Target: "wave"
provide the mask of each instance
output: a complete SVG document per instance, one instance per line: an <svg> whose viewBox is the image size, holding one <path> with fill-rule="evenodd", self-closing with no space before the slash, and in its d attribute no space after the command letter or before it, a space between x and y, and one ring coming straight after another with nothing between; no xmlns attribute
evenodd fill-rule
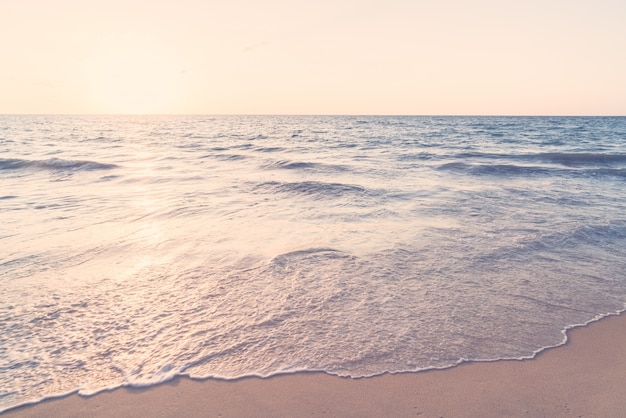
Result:
<svg viewBox="0 0 626 418"><path fill-rule="evenodd" d="M411 153L401 154L398 158L399 161L423 161L434 160L441 157L437 154L425 152L413 152Z"/></svg>
<svg viewBox="0 0 626 418"><path fill-rule="evenodd" d="M606 242L614 243L626 240L626 221L612 221L607 223L597 224L574 224L572 228L561 231L543 235L523 243L522 247L534 249L544 249L548 250L562 248L569 248L589 244L598 247L607 248Z"/></svg>
<svg viewBox="0 0 626 418"><path fill-rule="evenodd" d="M621 164L626 163L626 154L589 153L540 153L534 155L534 158L540 159L549 162L559 164L566 166L572 166L606 164Z"/></svg>
<svg viewBox="0 0 626 418"><path fill-rule="evenodd" d="M625 167L620 169L607 169L589 170L591 171L591 175L595 176L596 175L605 176L626 177L626 171Z"/></svg>
<svg viewBox="0 0 626 418"><path fill-rule="evenodd" d="M245 155L237 154L218 154L213 156L211 156L218 160L225 161L236 161L243 160L247 158Z"/></svg>
<svg viewBox="0 0 626 418"><path fill-rule="evenodd" d="M328 247L313 247L305 249L293 251L275 256L271 259L270 263L280 266L287 264L299 259L303 259L305 260L311 257L340 258L344 258L349 257L349 255L339 250Z"/></svg>
<svg viewBox="0 0 626 418"><path fill-rule="evenodd" d="M547 168L535 166L523 166L508 164L472 164L460 162L453 162L444 164L437 167L438 170L465 173L473 175L484 175L507 176L522 176L547 174L555 170L551 170Z"/></svg>
<svg viewBox="0 0 626 418"><path fill-rule="evenodd" d="M344 171L347 169L340 165L334 165L321 163L305 162L284 160L281 160L266 164L262 167L265 169L273 169L296 170L301 170L314 169L318 171L330 172L335 171Z"/></svg>
<svg viewBox="0 0 626 418"><path fill-rule="evenodd" d="M471 159L506 160L520 161L539 162L554 164L570 167L607 165L626 164L626 154L598 153L589 152L569 153L558 153L560 152L548 153L513 154L489 153L472 152L453 155L452 158L464 160Z"/></svg>
<svg viewBox="0 0 626 418"><path fill-rule="evenodd" d="M513 177L520 176L572 176L595 177L626 177L626 168L557 168L533 165L497 164L482 164L459 162L451 162L437 166L436 169L442 171L451 171L456 173L483 176Z"/></svg>
<svg viewBox="0 0 626 418"><path fill-rule="evenodd" d="M259 147L254 150L258 152L271 153L276 153L281 152L285 150L283 147Z"/></svg>
<svg viewBox="0 0 626 418"><path fill-rule="evenodd" d="M57 158L53 158L46 160L7 159L0 159L0 170L9 170L32 169L58 171L63 171L70 170L74 171L79 170L85 170L89 171L94 170L105 170L117 168L118 166L114 164L102 163L84 160L69 160Z"/></svg>
<svg viewBox="0 0 626 418"><path fill-rule="evenodd" d="M364 196L370 194L369 190L361 186L339 183L328 183L316 181L292 182L282 182L272 181L261 183L255 186L255 190L267 190L278 193L297 194L319 197L320 198L331 198L349 196Z"/></svg>
<svg viewBox="0 0 626 418"><path fill-rule="evenodd" d="M264 168L269 169L289 169L287 170L296 169L305 169L314 168L320 164L305 162L294 162L282 160L276 162L270 163L265 165Z"/></svg>

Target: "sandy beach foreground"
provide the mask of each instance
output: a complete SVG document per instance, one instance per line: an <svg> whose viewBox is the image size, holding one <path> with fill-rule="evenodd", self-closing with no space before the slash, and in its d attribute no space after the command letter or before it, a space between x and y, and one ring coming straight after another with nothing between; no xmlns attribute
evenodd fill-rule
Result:
<svg viewBox="0 0 626 418"><path fill-rule="evenodd" d="M411 416L430 417L626 417L626 315L609 317L584 327L569 331L569 342L564 346L544 351L533 360L468 363L450 369L353 379L341 378L319 373L301 373L277 376L268 379L248 378L231 381L212 380L198 381L181 378L154 387L142 389L123 388L88 397L73 395L7 411L2 417L124 417L135 416L168 417L234 416L255 417L336 416L407 417Z"/></svg>

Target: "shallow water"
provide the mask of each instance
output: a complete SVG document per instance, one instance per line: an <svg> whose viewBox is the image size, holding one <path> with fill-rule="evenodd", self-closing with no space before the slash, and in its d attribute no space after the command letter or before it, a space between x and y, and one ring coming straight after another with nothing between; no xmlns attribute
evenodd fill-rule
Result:
<svg viewBox="0 0 626 418"><path fill-rule="evenodd" d="M232 378L313 369L352 377L451 366L462 361L529 357L543 348L563 343L563 329L623 310L626 302L626 192L626 118L502 117L350 117L208 116L136 117L0 116L0 410L28 401L77 390L86 394L114 386L154 384L180 374Z"/></svg>

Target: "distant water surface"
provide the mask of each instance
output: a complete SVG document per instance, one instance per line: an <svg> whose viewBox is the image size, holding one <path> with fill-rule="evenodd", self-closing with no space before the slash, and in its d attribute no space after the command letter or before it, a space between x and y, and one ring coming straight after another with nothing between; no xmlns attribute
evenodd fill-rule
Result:
<svg viewBox="0 0 626 418"><path fill-rule="evenodd" d="M312 370L353 377L451 366L463 361L529 357L541 349L564 342L563 330L625 309L626 297L626 118L540 117L351 117L209 116L143 117L0 116L0 408L74 391L86 394L123 385L149 385L180 375L230 378Z"/></svg>

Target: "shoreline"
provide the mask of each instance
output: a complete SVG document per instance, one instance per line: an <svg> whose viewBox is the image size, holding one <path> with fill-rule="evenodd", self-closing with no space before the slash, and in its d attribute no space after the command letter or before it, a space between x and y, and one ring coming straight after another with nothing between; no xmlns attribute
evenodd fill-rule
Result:
<svg viewBox="0 0 626 418"><path fill-rule="evenodd" d="M1 417L73 417L140 416L296 416L326 414L333 416L475 416L490 417L513 416L588 416L619 417L626 409L626 388L622 385L626 372L626 315L622 312L565 330L566 341L561 345L541 350L533 358L518 360L469 361L448 368L380 375L355 379L335 376L322 372L300 372L280 374L268 378L248 377L233 380L178 377L164 383L143 387L124 387L102 391L88 397L73 393L11 408L0 413Z"/></svg>

